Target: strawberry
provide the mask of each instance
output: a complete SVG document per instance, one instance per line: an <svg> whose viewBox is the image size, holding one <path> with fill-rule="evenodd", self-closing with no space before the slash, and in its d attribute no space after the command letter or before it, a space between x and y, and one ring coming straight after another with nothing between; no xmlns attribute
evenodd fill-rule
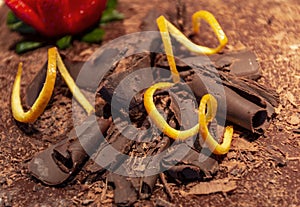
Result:
<svg viewBox="0 0 300 207"><path fill-rule="evenodd" d="M82 32L93 25L99 22L102 13L105 8L106 0L38 0L5 0L6 4L20 20L33 27L39 32L44 35L50 37L54 37L66 35L73 35Z"/></svg>

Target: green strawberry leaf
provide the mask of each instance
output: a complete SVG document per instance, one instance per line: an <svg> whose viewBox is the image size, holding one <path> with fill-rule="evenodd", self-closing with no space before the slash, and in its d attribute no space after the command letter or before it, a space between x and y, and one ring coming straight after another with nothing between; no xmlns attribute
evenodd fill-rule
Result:
<svg viewBox="0 0 300 207"><path fill-rule="evenodd" d="M116 10L105 10L102 15L100 22L100 24L102 24L114 21L123 20L124 18L124 14L121 13Z"/></svg>
<svg viewBox="0 0 300 207"><path fill-rule="evenodd" d="M102 14L101 21L100 19L100 24L104 24L109 22L116 21L124 19L124 15L116 10L117 5L118 1L119 0L108 0L106 7L106 8Z"/></svg>
<svg viewBox="0 0 300 207"><path fill-rule="evenodd" d="M106 10L112 10L116 9L118 1L119 0L108 0L106 6Z"/></svg>
<svg viewBox="0 0 300 207"><path fill-rule="evenodd" d="M30 50L36 49L42 46L43 44L40 42L26 41L24 42L19 42L16 46L16 51L18 54L26 52Z"/></svg>
<svg viewBox="0 0 300 207"><path fill-rule="evenodd" d="M92 43L97 43L101 42L105 33L105 31L103 29L97 28L88 33L83 36L81 40L85 42Z"/></svg>
<svg viewBox="0 0 300 207"><path fill-rule="evenodd" d="M14 15L12 11L9 11L7 15L7 20L6 21L7 25L13 24L19 22L20 20Z"/></svg>
<svg viewBox="0 0 300 207"><path fill-rule="evenodd" d="M57 45L59 49L65 49L69 47L71 45L72 37L71 35L66 35L68 36L65 36L56 41L56 45Z"/></svg>
<svg viewBox="0 0 300 207"><path fill-rule="evenodd" d="M14 31L16 31L25 34L35 34L36 32L36 30L23 22L16 17L13 13L14 12L9 11L7 17L6 23L8 27L9 28Z"/></svg>

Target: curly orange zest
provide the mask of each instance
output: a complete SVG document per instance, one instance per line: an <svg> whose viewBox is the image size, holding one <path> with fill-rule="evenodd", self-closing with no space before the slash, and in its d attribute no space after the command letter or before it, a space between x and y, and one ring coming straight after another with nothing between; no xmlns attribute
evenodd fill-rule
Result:
<svg viewBox="0 0 300 207"><path fill-rule="evenodd" d="M190 129L181 131L175 129L170 126L169 125L164 119L164 118L159 112L156 108L156 107L153 101L153 96L156 90L161 89L167 89L173 86L174 84L175 83L164 82L160 82L156 84L155 84L148 88L144 94L144 104L145 108L151 119L158 128L165 134L171 138L175 139L176 140L184 140L198 133L199 129L199 126L197 125Z"/></svg>
<svg viewBox="0 0 300 207"><path fill-rule="evenodd" d="M70 75L63 62L58 52L57 55L57 65L60 72L62 76L69 88L71 92L75 98L85 110L88 114L88 115L92 114L95 110L94 108L85 97L81 92L77 85L76 84L73 79Z"/></svg>
<svg viewBox="0 0 300 207"><path fill-rule="evenodd" d="M43 87L37 99L30 109L26 113L21 105L20 90L21 81L22 67L23 63L19 63L18 71L14 82L11 99L12 114L15 119L20 122L28 123L33 122L42 114L46 107L51 97L54 88L56 76L56 55L57 51L56 48L50 48L48 51L48 65L46 79Z"/></svg>
<svg viewBox="0 0 300 207"><path fill-rule="evenodd" d="M165 50L172 74L174 83L179 82L180 78L176 66L172 49L171 39L169 34L171 34L176 40L182 44L188 49L193 52L201 54L209 55L214 54L220 51L227 44L228 40L226 36L221 27L213 15L207 11L201 11L197 12L192 16L193 29L195 33L199 33L200 21L202 19L204 20L211 26L219 41L219 46L215 48L211 48L203 46L198 45L192 42L173 25L169 21L164 18L164 16L160 16L157 20L157 24L159 28Z"/></svg>
<svg viewBox="0 0 300 207"><path fill-rule="evenodd" d="M62 76L76 99L84 108L88 114L94 113L94 108L87 100L80 90L76 85L74 81L68 72L56 48L54 47L48 50L48 65L46 79L42 89L37 99L30 109L25 113L21 103L20 93L20 89L22 69L22 63L19 64L18 70L15 81L13 87L11 99L11 104L13 117L18 121L26 123L31 123L35 121L44 111L52 95L55 83L56 77L56 68L57 66Z"/></svg>
<svg viewBox="0 0 300 207"><path fill-rule="evenodd" d="M229 151L232 139L233 131L233 127L231 126L227 126L225 130L223 142L222 144L219 144L211 135L208 130L208 129L207 125L213 120L216 114L217 105L217 101L216 100L212 95L208 94L207 94L202 97L202 98L200 103L198 115L199 119L199 132L210 150L215 154L225 154ZM206 109L207 111L206 115L205 113Z"/></svg>
<svg viewBox="0 0 300 207"><path fill-rule="evenodd" d="M233 130L231 126L226 128L224 135L224 140L222 144L218 144L213 137L209 133L207 125L215 118L217 109L217 102L215 98L211 95L207 94L203 96L200 102L199 111L199 122L200 123L189 129L181 131L173 128L167 123L157 109L153 101L153 96L156 90L161 89L167 89L173 86L175 83L162 82L155 84L147 89L144 95L144 104L145 108L151 119L154 123L163 133L172 138L176 140L184 140L195 135L199 132L210 150L216 154L225 154L229 151L232 138Z"/></svg>
<svg viewBox="0 0 300 207"><path fill-rule="evenodd" d="M228 41L228 39L226 35L218 22L215 18L211 13L207 11L202 10L193 14L192 18L193 30L195 33L199 33L200 29L200 24L202 19L208 23L210 25L219 41L219 46L218 46L215 48L210 48L204 47L201 49L205 52L203 54L209 55L214 54L218 52L224 48ZM197 49L195 48L192 43L190 47L189 47L191 51L198 53L198 50L200 54L201 53L199 49L201 46Z"/></svg>

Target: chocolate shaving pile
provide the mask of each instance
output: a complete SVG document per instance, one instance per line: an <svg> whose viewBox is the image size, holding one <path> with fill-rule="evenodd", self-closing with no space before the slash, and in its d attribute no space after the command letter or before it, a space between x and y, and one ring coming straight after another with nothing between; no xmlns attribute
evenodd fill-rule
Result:
<svg viewBox="0 0 300 207"><path fill-rule="evenodd" d="M169 69L165 55L144 53L122 59L123 64L114 64L111 71L104 79L97 90L96 97L104 99L98 108L96 114L106 114L107 118L111 112L103 111L108 108L116 112L113 119L104 119L93 116L89 117L71 132L66 139L50 147L34 157L29 164L29 170L32 175L48 185L59 185L64 184L74 178L83 167L87 173L87 179L94 181L98 179L106 179L114 190L114 203L123 206L131 205L139 199L144 199L150 197L159 178L159 173L165 172L169 179L181 182L188 182L194 180L206 180L212 178L218 169L218 163L221 158L211 154L209 150L201 147L201 139L197 136L191 138L184 142L176 142L163 134L155 128L147 116L143 103L143 96L144 90L138 91L131 100L128 111L126 111L128 96L127 92L138 90L138 83L143 82L151 84L162 79L171 81L171 76L167 77L158 70L153 69L153 74L136 78L141 79L136 82L129 82L126 88L115 93L116 88L123 79L140 68L150 67L151 63L156 67ZM217 98L219 105L227 104L226 119L235 125L254 133L262 133L266 125L272 117L274 109L278 102L278 96L271 89L267 90L248 77L258 78L259 66L253 53L249 51L238 53L214 56L209 60L202 57L183 58L181 61L177 61L178 68L185 83L176 84L171 95L165 91L157 91L154 98L157 108L162 111L168 123L173 127L179 129L183 126L191 126L197 123L197 115L187 118L181 117L182 110L192 113L200 99L209 89L205 86L220 84L224 86L225 98L219 94L212 94ZM210 130L214 137L222 137L222 128L216 121L210 125ZM43 83L43 74L39 74L28 88L36 88ZM38 90L28 90L27 97L28 103L38 94ZM69 69L75 78L78 72L72 72L73 65L83 63L69 61ZM181 89L188 86L191 90L192 94ZM114 49L105 54L107 59L107 54L117 54ZM90 155L93 161L84 166ZM80 83L81 87L89 88L87 83ZM132 125L138 130L132 132ZM194 95L196 101L190 101ZM112 105L112 98L117 104ZM98 126L102 132L95 130ZM138 157L139 163L134 162ZM225 110L220 106L218 110ZM247 74L245 79L243 74ZM113 154L111 149L115 150Z"/></svg>
<svg viewBox="0 0 300 207"><path fill-rule="evenodd" d="M107 180L114 190L114 203L121 206L128 206L134 203L139 199L145 199L151 196L159 179L166 182L162 173L166 174L167 180L186 183L195 180L207 180L212 178L218 170L218 164L223 158L214 155L202 145L202 139L197 136L192 137L184 142L174 141L159 131L148 117L143 104L144 89L140 89L140 83L151 86L154 82L172 81L170 73L165 74L161 68L169 72L169 66L165 55L161 53L147 52L138 52L133 55L126 55L131 50L141 51L135 45L124 43L124 45L118 45L114 48L104 48L97 58L86 63L64 59L71 75L76 80L83 64L90 64L91 68L85 71L84 78L80 79L77 83L81 88L95 92L96 102L96 114L89 117L80 125L75 127L64 140L37 154L29 163L29 170L32 175L47 185L59 185L64 184L73 179L81 169L85 172L86 180L93 182L100 179ZM178 129L187 129L193 126L198 122L196 108L202 96L207 93L212 93L218 101L218 112L216 120L209 126L210 133L215 137L221 139L225 122L233 124L235 129L248 131L252 133L263 134L269 122L274 115L274 109L278 104L278 95L271 89L267 89L255 82L261 75L260 68L254 53L250 51L244 51L228 54L214 55L208 58L203 56L195 56L186 51L182 51L180 58L175 61L183 81L175 85L172 90L172 94L165 91L156 91L154 101L171 127ZM28 88L26 100L29 106L35 100L44 81L46 69L42 69L32 82ZM160 36L151 38L136 40L141 48L149 47L149 51L162 51ZM143 68L150 68L152 72L143 76L139 75L133 77L132 81L127 81L126 87L118 88L121 82L131 74ZM222 88L214 91L209 87ZM103 79L96 88L94 84ZM132 97L129 92L134 92ZM103 71L109 71L105 75ZM187 117L183 114L192 115ZM93 161L87 162L88 158Z"/></svg>

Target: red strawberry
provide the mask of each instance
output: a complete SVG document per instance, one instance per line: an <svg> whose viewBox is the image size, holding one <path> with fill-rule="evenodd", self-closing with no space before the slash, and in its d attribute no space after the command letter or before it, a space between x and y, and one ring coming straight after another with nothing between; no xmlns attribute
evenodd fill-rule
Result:
<svg viewBox="0 0 300 207"><path fill-rule="evenodd" d="M5 0L5 2L8 6L14 13L16 16L27 24L33 27L42 34L49 37L67 35L71 35L79 33L83 31L99 21L102 13L105 8L106 0L37 0Z"/></svg>

